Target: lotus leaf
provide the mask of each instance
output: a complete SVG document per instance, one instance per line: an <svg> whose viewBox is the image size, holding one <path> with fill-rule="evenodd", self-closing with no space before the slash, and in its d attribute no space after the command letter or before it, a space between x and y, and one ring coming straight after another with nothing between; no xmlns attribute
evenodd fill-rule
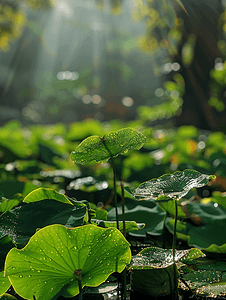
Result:
<svg viewBox="0 0 226 300"><path fill-rule="evenodd" d="M10 281L9 281L8 277L4 276L4 271L0 271L0 296L1 296L7 291L11 285ZM1 297L0 298L1 300Z"/></svg>
<svg viewBox="0 0 226 300"><path fill-rule="evenodd" d="M63 195L52 189L48 188L39 188L31 192L24 198L23 202L28 203L35 202L48 199L51 199L64 203L72 204L65 195Z"/></svg>
<svg viewBox="0 0 226 300"><path fill-rule="evenodd" d="M206 286L200 287L202 288L197 289L197 294L200 294L207 297L213 297L211 298L222 297L220 296L225 297L226 293L226 282L218 282L220 283L216 283L210 284Z"/></svg>
<svg viewBox="0 0 226 300"><path fill-rule="evenodd" d="M105 162L112 157L116 157L120 154L126 154L130 150L138 150L142 147L146 140L146 137L141 133L134 129L130 128L125 128L118 131L108 133L102 137L96 136L92 136L87 138L80 143L75 150L71 154L71 158L74 162L82 164L87 164L93 161L101 162Z"/></svg>
<svg viewBox="0 0 226 300"><path fill-rule="evenodd" d="M10 210L19 204L23 201L23 197L19 194L13 197L13 199L9 199L3 198L5 199L1 200L0 205L0 212L3 213L4 213Z"/></svg>
<svg viewBox="0 0 226 300"><path fill-rule="evenodd" d="M215 176L202 174L196 171L187 169L187 170L180 172L181 171L176 172L172 175L166 174L156 179L153 179L143 183L139 186L135 190L133 194L136 199L141 200L149 200L154 198L157 199L161 196L167 196L173 199L177 199L178 200L187 194L192 188L196 188L201 187L207 184L209 180L211 180Z"/></svg>
<svg viewBox="0 0 226 300"><path fill-rule="evenodd" d="M48 225L55 224L60 224L64 225L68 227L73 227L81 225L84 223L84 219L87 213L87 207L85 206L78 207L65 203L53 200L48 199L32 203L29 203L18 207L11 211L6 212L1 218L0 237L8 234L12 239L16 243L22 246L24 246L32 235L36 232L37 228L41 228Z"/></svg>
<svg viewBox="0 0 226 300"><path fill-rule="evenodd" d="M61 294L66 297L72 297L79 293L78 277L81 277L81 285L94 287L99 285L105 281L112 272L122 272L125 267L131 260L131 254L129 244L118 230L113 228L104 229L93 225L87 225L75 228L70 230L61 225L51 225L39 230L33 235L28 243L23 249L19 250L15 248L11 249L6 258L5 271L11 282L13 287L19 295L27 299L32 300L35 295L36 300L47 300L54 299Z"/></svg>
<svg viewBox="0 0 226 300"><path fill-rule="evenodd" d="M164 222L164 218L166 214L164 210L152 201L142 201L138 202L133 199L125 198L125 216L126 220L130 221L134 221L138 223L145 223L145 227L136 231L128 233L133 236L144 237L148 234L156 236L160 236L163 232ZM113 207L108 214L108 221L112 221L116 219L115 213L115 209ZM122 220L122 205L118 205L118 211L119 219Z"/></svg>
<svg viewBox="0 0 226 300"><path fill-rule="evenodd" d="M199 270L191 272L190 272L186 274L182 275L183 280L184 280L188 283L189 287L193 289L206 285L208 285L208 283L219 282L222 276L222 271L218 270Z"/></svg>
<svg viewBox="0 0 226 300"><path fill-rule="evenodd" d="M141 229L143 229L145 227L145 223L137 223L134 221L125 221L125 225L126 233L127 233ZM99 225L98 226L105 228L109 228L112 227L117 228L117 223L114 221L110 221L96 220L92 220ZM123 221L119 221L119 231L122 232L123 232Z"/></svg>
<svg viewBox="0 0 226 300"><path fill-rule="evenodd" d="M168 249L163 249L155 247L150 247L143 250L137 255L133 257L131 262L132 282L132 289L139 292L143 294L149 295L153 297L167 295L171 294L175 287L175 282L174 278L175 274L175 269L173 255L172 250ZM177 261L185 255L189 253L189 250L178 250L176 252L175 261ZM176 276L179 276L178 272L176 272Z"/></svg>

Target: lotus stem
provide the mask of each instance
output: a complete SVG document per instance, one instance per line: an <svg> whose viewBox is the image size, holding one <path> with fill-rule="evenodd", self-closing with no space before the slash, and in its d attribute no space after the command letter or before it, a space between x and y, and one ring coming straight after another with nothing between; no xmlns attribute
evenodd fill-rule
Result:
<svg viewBox="0 0 226 300"><path fill-rule="evenodd" d="M115 206L116 218L117 228L119 231L119 220L118 216L117 201L116 183L116 172L115 167L114 158L111 152L108 148L106 144L106 142L104 138L101 138L101 139L103 143L103 144L110 155L111 159L111 163L113 171L113 175L114 191L114 196Z"/></svg>
<svg viewBox="0 0 226 300"><path fill-rule="evenodd" d="M178 289L178 283L177 272L177 268L175 260L176 252L176 229L178 213L177 200L178 199L174 199L175 208L174 225L173 239L173 243L172 247L173 249L173 253L174 271L174 292L173 299L177 300L178 298L179 300Z"/></svg>
<svg viewBox="0 0 226 300"><path fill-rule="evenodd" d="M176 227L177 223L178 211L177 203L177 199L174 199L175 209L174 224L173 240L173 246L172 244L173 254L173 260L175 264L176 245Z"/></svg>
<svg viewBox="0 0 226 300"><path fill-rule="evenodd" d="M81 279L78 279L79 293L79 300L83 300L83 291L81 281Z"/></svg>
<svg viewBox="0 0 226 300"><path fill-rule="evenodd" d="M116 184L116 173L114 159L115 158L111 157L111 160L113 172L113 176L114 190L114 196L115 206L116 218L117 228L119 231L119 220L118 215L117 200Z"/></svg>
<svg viewBox="0 0 226 300"><path fill-rule="evenodd" d="M124 186L122 182L121 183L121 189L122 205L122 211L123 227L123 234L125 238L126 236L126 231L125 216L125 203L124 190Z"/></svg>

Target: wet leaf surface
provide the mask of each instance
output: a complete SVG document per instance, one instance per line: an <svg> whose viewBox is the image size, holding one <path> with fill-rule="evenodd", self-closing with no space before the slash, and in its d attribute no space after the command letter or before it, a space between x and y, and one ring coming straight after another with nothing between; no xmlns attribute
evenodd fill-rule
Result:
<svg viewBox="0 0 226 300"><path fill-rule="evenodd" d="M52 189L48 188L38 188L30 193L24 198L23 202L28 203L30 203L45 200L50 199L58 201L64 203L72 204L65 195L63 195Z"/></svg>
<svg viewBox="0 0 226 300"><path fill-rule="evenodd" d="M102 137L97 136L93 136L89 137L82 141L82 143L78 145L76 149L71 154L71 158L74 162L82 164L88 164L94 160L97 162L106 162L111 156L115 157L121 154L126 154L130 150L138 150L142 147L146 140L146 137L141 133L134 129L130 128L125 128L118 131L111 132L106 134Z"/></svg>
<svg viewBox="0 0 226 300"><path fill-rule="evenodd" d="M132 257L131 265L131 269L147 269L164 268L168 267L174 263L172 250L170 249L164 249L156 247L148 247L150 248L146 248L139 253L135 256ZM175 261L179 261L182 257L189 253L190 250L176 250Z"/></svg>
<svg viewBox="0 0 226 300"><path fill-rule="evenodd" d="M127 233L141 229L143 229L145 227L145 223L137 223L134 221L125 221L125 223L126 233ZM115 221L110 221L96 220L92 220L99 226L104 228L108 228L112 227L117 228L117 222ZM119 221L119 231L122 232L123 232L123 222L121 221Z"/></svg>
<svg viewBox="0 0 226 300"><path fill-rule="evenodd" d="M63 296L70 297L74 296L79 293L78 282L74 275L76 270L81 270L81 279L82 286L89 286L94 287L99 285L105 281L112 272L121 272L131 260L131 254L129 244L118 230L113 228L105 229L92 225L87 225L75 228L70 230L61 225L51 225L39 230L30 240L28 244L23 249L19 250L15 248L10 251L7 256L6 261L5 271L17 293L26 299L33 300L33 296L35 295L36 300L46 300L55 299L56 295L62 294Z"/></svg>
<svg viewBox="0 0 226 300"><path fill-rule="evenodd" d="M60 224L64 225L68 227L73 227L77 226L82 225L85 216L87 212L86 206L77 207L69 204L53 200L48 199L32 203L25 204L5 213L1 218L0 237L5 237L3 236L9 235L15 243L24 246L32 235L35 233L38 228L42 228L45 226L53 224Z"/></svg>
<svg viewBox="0 0 226 300"><path fill-rule="evenodd" d="M117 289L118 287L118 283L116 282L106 282L97 287L86 287L85 289L85 293L92 294L102 294L109 293Z"/></svg>
<svg viewBox="0 0 226 300"><path fill-rule="evenodd" d="M193 170L186 170L181 172L180 171L176 172L172 175L166 174L156 179L153 179L143 183L135 189L133 195L136 199L140 200L144 200L157 199L162 196L167 196L173 199L177 199L178 200L187 194L192 188L196 188L201 187L207 184L214 176L203 174Z"/></svg>
<svg viewBox="0 0 226 300"><path fill-rule="evenodd" d="M218 270L199 270L192 272L182 275L183 280L185 280L188 284L191 289L196 289L199 287L208 285L209 283L218 282L220 281L222 276L222 272Z"/></svg>
<svg viewBox="0 0 226 300"><path fill-rule="evenodd" d="M196 290L197 294L200 294L207 297L213 297L211 298L221 297L222 295L223 299L224 299L226 295L226 282L210 284L202 287Z"/></svg>
<svg viewBox="0 0 226 300"><path fill-rule="evenodd" d="M0 296L1 296L7 291L11 285L10 281L9 281L8 277L5 277L4 275L4 271L0 271ZM1 300L1 297L0 298Z"/></svg>

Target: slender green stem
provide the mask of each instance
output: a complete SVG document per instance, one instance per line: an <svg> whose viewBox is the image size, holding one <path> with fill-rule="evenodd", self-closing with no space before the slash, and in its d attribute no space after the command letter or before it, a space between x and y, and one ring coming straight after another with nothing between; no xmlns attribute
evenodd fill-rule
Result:
<svg viewBox="0 0 226 300"><path fill-rule="evenodd" d="M81 281L81 279L78 279L79 293L79 300L83 300L83 291Z"/></svg>
<svg viewBox="0 0 226 300"><path fill-rule="evenodd" d="M175 260L176 252L176 229L178 213L177 200L178 199L174 199L175 208L174 225L173 242L172 249L173 247L173 253L174 271L174 286L175 286L173 298L176 300L179 299L178 290L178 283L177 272L177 268Z"/></svg>
<svg viewBox="0 0 226 300"><path fill-rule="evenodd" d="M163 237L163 242L162 240L163 244L163 249L165 249L166 245L166 223L167 213L165 210L166 213L163 220L163 235L162 233Z"/></svg>
<svg viewBox="0 0 226 300"><path fill-rule="evenodd" d="M174 222L174 226L173 241L173 246L172 244L173 252L173 260L175 264L175 260L176 246L176 228L177 222L178 212L177 201L175 198L174 202L175 206L175 211Z"/></svg>
<svg viewBox="0 0 226 300"><path fill-rule="evenodd" d="M127 275L126 268L122 271L121 276L121 281L122 285L121 290L121 300L126 300L126 296L127 286L126 286L127 284L126 273Z"/></svg>
<svg viewBox="0 0 226 300"><path fill-rule="evenodd" d="M113 174L114 190L114 195L115 207L116 217L117 229L119 229L119 220L118 215L117 200L116 184L116 173L114 159L115 158L111 157L112 168L113 170Z"/></svg>
<svg viewBox="0 0 226 300"><path fill-rule="evenodd" d="M102 140L102 141L111 158L111 163L113 171L113 175L114 189L114 197L115 205L116 217L117 229L119 229L119 220L118 216L117 201L116 183L116 172L115 167L114 158L111 152L108 148L106 144L105 138L104 137L100 139Z"/></svg>
<svg viewBox="0 0 226 300"><path fill-rule="evenodd" d="M121 183L121 190L122 206L122 211L123 227L123 234L125 238L126 236L126 231L125 216L125 202L124 191L124 187L122 181Z"/></svg>

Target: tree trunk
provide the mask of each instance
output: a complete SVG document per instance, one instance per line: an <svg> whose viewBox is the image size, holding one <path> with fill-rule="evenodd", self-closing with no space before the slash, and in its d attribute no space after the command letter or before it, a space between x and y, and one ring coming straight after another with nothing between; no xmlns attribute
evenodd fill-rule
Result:
<svg viewBox="0 0 226 300"><path fill-rule="evenodd" d="M185 89L183 109L181 115L175 118L176 126L192 124L202 129L213 130L223 130L226 124L224 124L224 120L226 120L226 111L220 114L212 107L208 106L208 101L210 94L210 90L209 86L210 82L210 71L214 66L215 59L220 56L217 45L219 38L218 20L223 10L220 0L210 0L212 1L201 0L197 1L193 0L186 2L190 5L186 8L189 14L188 16L185 12L179 12L179 17L183 18L185 31L183 35L183 40L179 50L180 55L178 62L181 64L182 68L181 74L185 81ZM183 66L181 55L183 46L190 34L196 35L196 42L194 52L194 57L189 67Z"/></svg>

